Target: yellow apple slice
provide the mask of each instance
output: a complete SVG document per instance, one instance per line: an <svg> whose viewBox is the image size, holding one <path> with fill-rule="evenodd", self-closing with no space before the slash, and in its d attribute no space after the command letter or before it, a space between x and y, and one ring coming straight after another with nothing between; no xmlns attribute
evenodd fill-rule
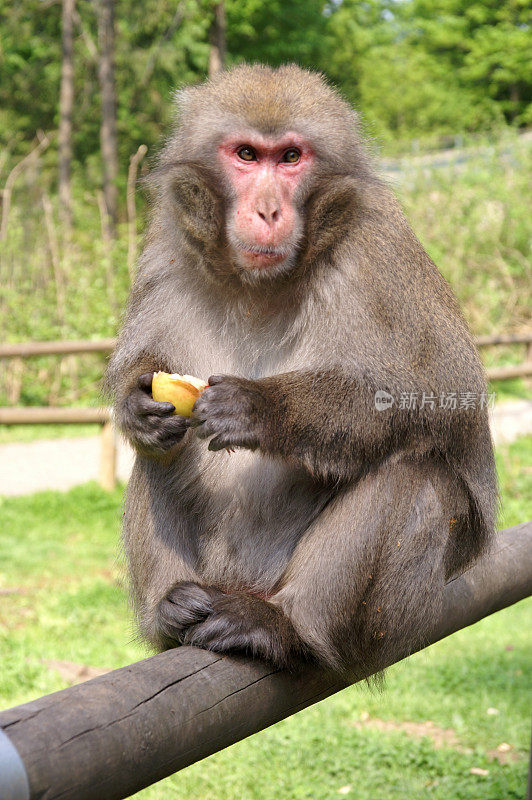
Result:
<svg viewBox="0 0 532 800"><path fill-rule="evenodd" d="M174 414L189 417L192 415L192 410L194 403L208 384L201 380L193 376L176 374L170 374L163 372L155 372L152 381L152 395L154 400L161 402L171 402L175 407Z"/></svg>

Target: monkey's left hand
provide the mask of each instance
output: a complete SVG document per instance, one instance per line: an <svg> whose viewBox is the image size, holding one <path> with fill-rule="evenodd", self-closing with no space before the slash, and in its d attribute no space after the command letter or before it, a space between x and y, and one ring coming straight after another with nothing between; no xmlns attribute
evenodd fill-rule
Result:
<svg viewBox="0 0 532 800"><path fill-rule="evenodd" d="M194 405L192 423L196 428L197 435L201 438L211 438L207 449L214 451L234 447L241 447L253 450L263 446L268 424L268 419L272 412L265 390L258 382L233 376L211 376L208 381L208 385Z"/></svg>

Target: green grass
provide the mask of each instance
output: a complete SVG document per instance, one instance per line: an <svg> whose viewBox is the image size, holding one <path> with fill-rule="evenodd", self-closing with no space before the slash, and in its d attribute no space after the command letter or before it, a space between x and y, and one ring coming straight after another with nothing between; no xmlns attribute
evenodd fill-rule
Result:
<svg viewBox="0 0 532 800"><path fill-rule="evenodd" d="M532 520L532 436L524 436L509 445L499 447L496 452L496 457L501 496L501 511L499 522L501 528L513 526L522 522Z"/></svg>
<svg viewBox="0 0 532 800"><path fill-rule="evenodd" d="M384 693L357 685L173 776L137 795L145 800L328 800L345 796L354 800L408 800L427 797L443 800L515 800L524 796L527 768L526 750L529 744L532 658L530 635L530 599L494 615L389 669ZM124 584L124 573L118 546L121 511L121 490L108 494L91 484L64 493L44 492L29 497L0 499L0 707L8 707L64 687L67 683L47 661L57 659L103 668L115 668L142 658L147 652L134 638ZM503 501L502 525L507 526L532 518L532 436L500 449L497 455ZM430 722L439 729L452 728L456 740L437 749L428 736L414 736L402 727L405 722ZM509 764L500 764L488 755L504 742L511 745ZM470 774L474 767L488 770L488 776Z"/></svg>
<svg viewBox="0 0 532 800"><path fill-rule="evenodd" d="M494 381L490 382L489 391L495 393L495 401L497 403L509 400L530 400L532 397L532 377L524 379L513 379ZM496 366L504 366L501 363Z"/></svg>

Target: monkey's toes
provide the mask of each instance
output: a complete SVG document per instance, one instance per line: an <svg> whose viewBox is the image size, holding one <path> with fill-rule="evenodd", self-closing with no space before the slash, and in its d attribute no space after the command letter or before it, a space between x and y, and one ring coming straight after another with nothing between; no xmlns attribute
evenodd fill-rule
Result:
<svg viewBox="0 0 532 800"><path fill-rule="evenodd" d="M188 627L183 636L183 643L222 653L244 653L269 662L279 668L287 668L298 662L303 654L301 643L290 622L281 612L274 609L268 604L254 601L246 602L246 598L228 595L223 597L221 603L215 603L215 611L200 623Z"/></svg>
<svg viewBox="0 0 532 800"><path fill-rule="evenodd" d="M193 582L180 582L174 586L160 602L157 609L158 615L158 625L161 637L167 647L171 647L183 643L185 632L190 626L194 626L206 619L213 611L213 600L214 596L222 593L212 587L204 588Z"/></svg>

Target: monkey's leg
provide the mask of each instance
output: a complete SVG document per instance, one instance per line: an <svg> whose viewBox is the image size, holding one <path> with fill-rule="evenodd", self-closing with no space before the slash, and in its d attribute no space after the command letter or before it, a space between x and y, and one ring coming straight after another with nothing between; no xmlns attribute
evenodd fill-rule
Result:
<svg viewBox="0 0 532 800"><path fill-rule="evenodd" d="M216 587L202 585L196 567L199 557L194 515L189 517L175 498L176 487L182 487L193 472L193 454L184 449L178 461L164 466L153 460L138 460L130 480L124 525L124 541L134 599L141 635L159 650L186 643L222 652L244 652L286 667L300 650L301 643L292 626L279 608L258 597L241 592L227 593ZM208 498L194 498L206 506Z"/></svg>
<svg viewBox="0 0 532 800"><path fill-rule="evenodd" d="M354 487L344 490L321 513L298 544L283 578L283 587L270 599L283 610L302 640L321 662L345 674L360 667L375 672L385 666L388 655L399 651L405 655L423 642L438 614L449 564L459 564L461 548L467 553L468 517L469 503L461 484L444 466L434 461L416 463L396 456L373 468Z"/></svg>
<svg viewBox="0 0 532 800"><path fill-rule="evenodd" d="M192 645L220 652L244 652L252 656L266 660L279 667L288 667L305 654L303 644L288 619L279 608L260 598L244 592L226 593L214 586L203 586L193 582L180 582L173 587L158 605L157 614L161 640L167 648L182 644Z"/></svg>
<svg viewBox="0 0 532 800"><path fill-rule="evenodd" d="M158 605L172 587L181 581L199 581L196 569L198 558L194 521L176 498L188 478L194 483L191 462L194 456L184 449L179 458L168 463L153 459L137 457L128 486L123 525L123 542L128 564L130 587L140 634L157 649L164 649L167 645L162 636Z"/></svg>
<svg viewBox="0 0 532 800"><path fill-rule="evenodd" d="M343 673L361 666L376 671L386 664L387 652L403 648L406 653L430 631L431 615L436 616L447 573L447 564L459 562L460 545L452 540L467 533L468 502L460 483L442 465L429 461L420 464L394 457L371 470L357 485L340 493L321 513L298 544L283 577L283 587L267 601L246 592L224 592L219 587L201 586L198 577L181 577L158 602L151 613L153 632L150 639L162 647L190 644L221 652L245 652L282 668L309 656Z"/></svg>

